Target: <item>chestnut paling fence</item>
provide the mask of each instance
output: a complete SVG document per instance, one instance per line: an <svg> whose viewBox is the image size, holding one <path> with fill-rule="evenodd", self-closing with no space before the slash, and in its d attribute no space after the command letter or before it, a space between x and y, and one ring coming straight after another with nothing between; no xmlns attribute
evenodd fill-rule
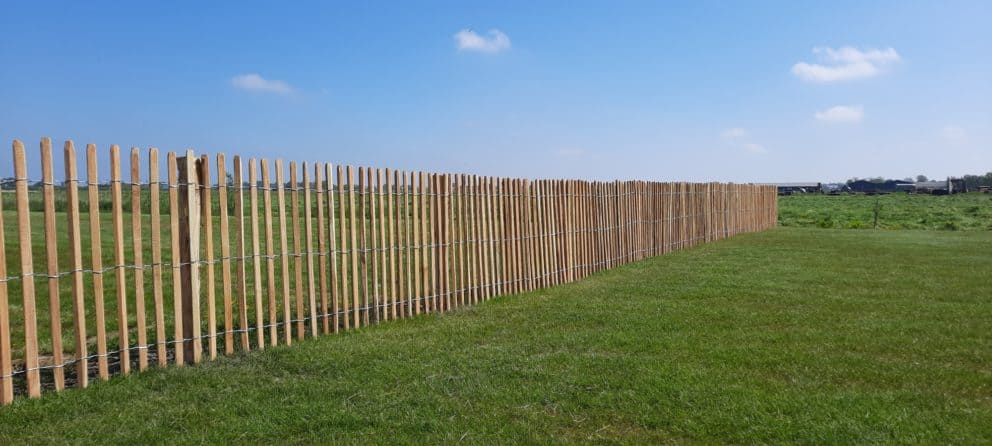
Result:
<svg viewBox="0 0 992 446"><path fill-rule="evenodd" d="M443 312L505 294L523 292L581 279L597 271L744 232L765 230L776 225L776 188L746 184L627 181L533 180L332 165L261 160L168 153L162 164L156 149L130 151L128 178L123 177L120 148L109 147L109 170L100 169L95 145L85 147L85 178L72 141L64 142L64 174L56 180L50 139L40 143L40 169L28 170L23 143L13 141L13 176L0 184L0 402L9 403L18 395L38 396L45 390L87 386L89 381L152 367L181 366L235 352L253 350L424 313Z"/></svg>

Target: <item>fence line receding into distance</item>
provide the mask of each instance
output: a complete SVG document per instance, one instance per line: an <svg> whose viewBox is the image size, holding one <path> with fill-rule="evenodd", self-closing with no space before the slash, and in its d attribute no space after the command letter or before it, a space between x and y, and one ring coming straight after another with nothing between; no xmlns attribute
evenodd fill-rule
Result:
<svg viewBox="0 0 992 446"><path fill-rule="evenodd" d="M43 390L86 387L89 381L152 367L181 366L241 351L253 350L424 313L444 312L506 294L523 292L578 280L594 272L740 233L764 230L776 226L776 188L746 184L625 181L535 180L291 162L206 156L166 153L164 183L157 149L131 149L129 156L110 146L109 181L100 182L97 147L88 144L79 161L72 141L64 142L64 176L56 180L50 139L41 140L41 169L29 171L22 142L13 141L14 177L0 183L0 386L0 403L9 403L18 395L39 396Z"/></svg>

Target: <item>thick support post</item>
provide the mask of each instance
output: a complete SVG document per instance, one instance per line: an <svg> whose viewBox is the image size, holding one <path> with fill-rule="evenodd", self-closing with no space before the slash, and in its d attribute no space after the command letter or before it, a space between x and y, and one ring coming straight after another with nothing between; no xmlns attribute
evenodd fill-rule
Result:
<svg viewBox="0 0 992 446"><path fill-rule="evenodd" d="M191 150L177 160L179 181L179 221L182 297L183 357L175 360L187 363L197 363L201 361L202 351L200 312L200 195L205 179L200 178L200 161Z"/></svg>

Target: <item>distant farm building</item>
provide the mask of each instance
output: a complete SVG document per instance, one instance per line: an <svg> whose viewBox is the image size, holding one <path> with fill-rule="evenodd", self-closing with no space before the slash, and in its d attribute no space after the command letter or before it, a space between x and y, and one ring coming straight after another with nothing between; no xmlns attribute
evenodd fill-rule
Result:
<svg viewBox="0 0 992 446"><path fill-rule="evenodd" d="M928 181L915 183L915 192L920 193L927 193L937 195L944 195L967 192L968 190L966 183L963 179L949 178L947 180L939 181Z"/></svg>
<svg viewBox="0 0 992 446"><path fill-rule="evenodd" d="M911 182L892 180L877 182L865 180L858 180L848 184L852 192L870 194L882 194L898 192L910 192L915 190L915 184Z"/></svg>
<svg viewBox="0 0 992 446"><path fill-rule="evenodd" d="M798 182L796 183L766 183L761 185L771 185L776 186L779 195L791 195L795 193L820 193L823 191L821 182Z"/></svg>

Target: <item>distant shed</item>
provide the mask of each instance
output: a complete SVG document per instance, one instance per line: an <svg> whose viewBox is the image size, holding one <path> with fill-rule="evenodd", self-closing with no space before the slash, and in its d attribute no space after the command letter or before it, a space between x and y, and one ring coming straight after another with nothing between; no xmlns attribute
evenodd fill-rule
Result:
<svg viewBox="0 0 992 446"><path fill-rule="evenodd" d="M903 191L908 192L914 190L914 183L894 180L889 180L880 182L876 182L865 180L859 180L851 183L849 186L852 192L871 194L883 194Z"/></svg>
<svg viewBox="0 0 992 446"><path fill-rule="evenodd" d="M823 190L821 182L795 182L793 183L766 183L761 185L776 186L779 195L790 195L796 193L821 193Z"/></svg>
<svg viewBox="0 0 992 446"><path fill-rule="evenodd" d="M916 183L916 193L928 193L936 195L943 195L967 192L968 190L967 185L963 179L949 178L942 181L929 181Z"/></svg>

